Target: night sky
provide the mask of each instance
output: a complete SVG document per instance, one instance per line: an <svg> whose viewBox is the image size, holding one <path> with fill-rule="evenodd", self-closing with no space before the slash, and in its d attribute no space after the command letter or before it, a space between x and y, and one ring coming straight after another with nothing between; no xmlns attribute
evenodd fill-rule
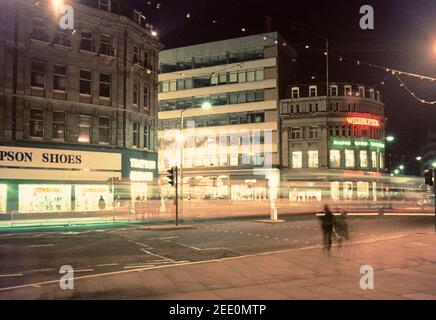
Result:
<svg viewBox="0 0 436 320"><path fill-rule="evenodd" d="M389 75L386 71L372 68L362 65L358 66L355 61L359 60L400 70L436 77L436 51L433 47L436 43L436 0L323 0L298 1L290 0L277 1L271 0L165 0L158 1L139 0L128 0L132 6L141 9L159 33L161 41L167 48L171 48L265 32L266 28L265 18L268 14L272 19L272 30L280 33L299 53L299 82L304 83L325 81L325 58L323 54L324 41L316 35L329 38L331 52L330 81L349 81L376 86L382 91L388 120L387 133L396 136L396 142L388 147L388 155L387 164L391 167L399 165L403 156L410 173L417 173L416 161L408 160L417 156L425 138L427 128L431 126L436 129L436 105L428 105L418 102L401 87L397 79ZM422 98L436 101L436 83L404 77L405 84ZM359 8L366 4L373 5L375 13L375 30L361 30L359 26L360 15ZM346 60L339 62L339 55L353 60L353 62ZM185 18L189 11L191 18ZM310 49L305 49L306 44L310 45ZM246 28L246 32L242 32L240 28ZM316 79L310 80L313 75Z"/></svg>

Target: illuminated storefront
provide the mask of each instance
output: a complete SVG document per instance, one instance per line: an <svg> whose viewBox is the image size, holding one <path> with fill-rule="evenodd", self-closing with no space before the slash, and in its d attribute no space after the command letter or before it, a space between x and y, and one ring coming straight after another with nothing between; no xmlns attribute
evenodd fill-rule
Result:
<svg viewBox="0 0 436 320"><path fill-rule="evenodd" d="M103 198L105 206L105 210L109 210L113 208L114 196L112 191L108 185L75 185L75 211L80 212L85 212L100 211L99 204L101 197Z"/></svg>
<svg viewBox="0 0 436 320"><path fill-rule="evenodd" d="M23 213L60 212L66 212L71 211L71 185L57 185L39 184L37 185L19 185L18 193L19 195L19 212Z"/></svg>
<svg viewBox="0 0 436 320"><path fill-rule="evenodd" d="M7 211L7 185L5 184L0 184L0 213L6 213Z"/></svg>

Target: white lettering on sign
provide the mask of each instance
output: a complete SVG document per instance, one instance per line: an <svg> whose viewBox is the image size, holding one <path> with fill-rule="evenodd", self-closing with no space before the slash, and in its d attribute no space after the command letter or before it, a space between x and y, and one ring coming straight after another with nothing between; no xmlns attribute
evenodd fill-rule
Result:
<svg viewBox="0 0 436 320"><path fill-rule="evenodd" d="M131 171L130 175L130 179L131 181L142 182L153 181L153 173L151 172L145 172Z"/></svg>
<svg viewBox="0 0 436 320"><path fill-rule="evenodd" d="M156 161L147 160L141 159L137 159L131 158L130 160L131 168L149 170L154 170L157 168L156 163Z"/></svg>

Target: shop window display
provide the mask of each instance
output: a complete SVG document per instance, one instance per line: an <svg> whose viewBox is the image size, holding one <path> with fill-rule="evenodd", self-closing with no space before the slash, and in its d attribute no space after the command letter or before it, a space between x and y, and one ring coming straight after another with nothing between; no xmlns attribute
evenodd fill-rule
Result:
<svg viewBox="0 0 436 320"><path fill-rule="evenodd" d="M71 185L19 185L19 212L32 212L36 213L53 212L66 212L71 211Z"/></svg>
<svg viewBox="0 0 436 320"><path fill-rule="evenodd" d="M7 185L5 184L0 184L0 213L6 213L7 211Z"/></svg>
<svg viewBox="0 0 436 320"><path fill-rule="evenodd" d="M103 197L104 203L104 210L109 210L113 208L113 204L114 198L112 193L108 186L102 185L75 185L75 211L81 212L94 211L102 211L99 207L100 198Z"/></svg>

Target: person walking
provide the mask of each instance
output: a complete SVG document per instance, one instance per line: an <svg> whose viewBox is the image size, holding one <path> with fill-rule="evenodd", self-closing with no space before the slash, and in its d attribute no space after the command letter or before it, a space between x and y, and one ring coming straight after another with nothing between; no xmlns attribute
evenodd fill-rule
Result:
<svg viewBox="0 0 436 320"><path fill-rule="evenodd" d="M335 222L335 218L328 205L324 206L323 214L320 218L321 222L321 226L323 233L323 237L324 249L328 251L330 251L332 243L332 235Z"/></svg>
<svg viewBox="0 0 436 320"><path fill-rule="evenodd" d="M105 210L106 206L105 200L104 200L103 196L100 196L99 202L98 205L100 211L101 211Z"/></svg>
<svg viewBox="0 0 436 320"><path fill-rule="evenodd" d="M344 241L349 239L348 225L346 221L346 212L342 211L340 215L335 218L334 231L336 236L338 240L338 249L342 248L342 245Z"/></svg>

